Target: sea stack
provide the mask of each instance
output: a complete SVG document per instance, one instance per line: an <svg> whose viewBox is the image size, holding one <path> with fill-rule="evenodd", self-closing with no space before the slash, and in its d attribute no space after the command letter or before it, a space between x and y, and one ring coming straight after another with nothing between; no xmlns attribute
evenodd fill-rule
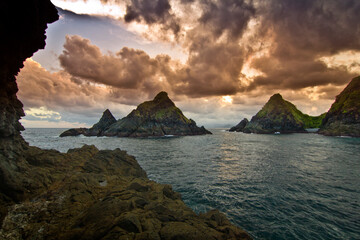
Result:
<svg viewBox="0 0 360 240"><path fill-rule="evenodd" d="M352 80L342 92L337 96L335 101L332 105L330 109L323 120L322 125L319 131L320 134L332 136L347 136L360 137L360 75Z"/></svg>
<svg viewBox="0 0 360 240"><path fill-rule="evenodd" d="M242 132L243 130L249 122L247 118L245 118L239 122L236 126L230 128L229 131L232 132Z"/></svg>
<svg viewBox="0 0 360 240"><path fill-rule="evenodd" d="M103 113L102 117L101 118L98 123L94 124L90 129L84 128L76 128L67 130L60 135L60 137L73 136L83 135L86 136L101 136L104 131L108 129L111 125L115 123L116 121L115 117L112 114L109 109L106 109Z"/></svg>
<svg viewBox="0 0 360 240"><path fill-rule="evenodd" d="M281 95L278 93L273 95L260 111L256 114L246 126L242 132L249 133L270 134L278 132L283 133L306 133L306 128L318 128L324 115L321 115L317 117L312 117L303 113L297 109L295 105L283 99Z"/></svg>
<svg viewBox="0 0 360 240"><path fill-rule="evenodd" d="M101 124L101 120L90 129L81 128L68 130L61 134L60 137L69 136L76 136L82 134L85 136L106 136L129 137L149 137L153 136L158 137L168 135L180 136L191 135L195 135L212 134L203 127L198 127L194 121L185 117L181 110L175 106L174 102L169 98L167 92L159 92L152 101L147 101L139 105L138 107L125 117L117 121L110 117L106 124Z"/></svg>

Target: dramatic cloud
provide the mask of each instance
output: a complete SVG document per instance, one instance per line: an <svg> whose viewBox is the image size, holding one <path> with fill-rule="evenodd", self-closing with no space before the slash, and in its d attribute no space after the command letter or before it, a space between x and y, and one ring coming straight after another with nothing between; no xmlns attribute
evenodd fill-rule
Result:
<svg viewBox="0 0 360 240"><path fill-rule="evenodd" d="M68 73L63 71L52 73L43 68L40 64L30 59L24 62L24 67L19 73L17 80L20 89L18 95L20 100L24 103L25 107L26 117L22 121L26 126L39 127L69 127L90 126L97 122L103 111L108 108L114 113L115 117L120 118L125 116L141 102L152 99L155 95L150 96L137 89L123 90L121 89L93 83L82 79L76 79ZM206 99L200 99L178 98L176 95L168 94L185 113L189 117L195 119L198 123L213 126L220 126L225 123L231 125L234 116L244 116L237 110L241 109L246 112L247 117L256 110L250 104L244 108L232 107L230 103L221 98L213 97ZM217 117L221 113L221 123L217 122Z"/></svg>
<svg viewBox="0 0 360 240"><path fill-rule="evenodd" d="M80 37L76 36L67 36L63 52L59 57L61 65L66 71L74 77L91 81L120 89L135 89L149 93L151 95L165 88L164 84L159 77L159 72L161 57L152 58L143 51L132 49L126 47L122 48L119 52L114 55L112 54L104 55L97 46L91 44L89 40Z"/></svg>
<svg viewBox="0 0 360 240"><path fill-rule="evenodd" d="M199 19L200 24L204 24L206 26L205 30L212 32L215 38L220 37L225 31L232 40L236 40L241 37L251 17L253 17L255 13L255 8L249 3L247 3L243 0L231 0L227 1L202 1L203 14Z"/></svg>
<svg viewBox="0 0 360 240"><path fill-rule="evenodd" d="M46 105L48 111L61 112L59 107L72 109L96 106L98 112L110 104L128 106L134 106L141 102L152 98L158 92L164 90L192 117L199 118L208 123L215 123L217 119L227 124L226 117L244 116L248 117L255 113L267 100L273 94L279 92L287 99L293 101L300 109L312 114L318 114L327 110L334 98L353 77L360 74L360 0L225 0L129 0L69 1L55 0L65 6L71 5L81 13L86 13L85 6L89 5L89 14L101 19L101 28L111 18L112 26L109 32L118 34L112 45L102 40L93 41L93 36L99 33L97 29L90 30L91 34L71 32L72 36L67 36L63 48L63 52L57 51L61 71L51 73L31 62L25 63L25 68L19 76L20 94L26 106L39 108ZM181 61L175 60L179 54L171 54L171 45L181 48ZM89 16L80 16L83 26L88 22L90 26ZM119 45L121 33L128 34ZM24 81L29 81L27 89L21 86ZM132 45L134 38L139 45ZM140 47L147 43L147 48ZM62 94L69 97L61 98ZM118 26L122 31L116 31Z"/></svg>
<svg viewBox="0 0 360 240"><path fill-rule="evenodd" d="M316 86L324 86L328 84L343 85L357 73L349 70L356 68L359 63L354 61L351 65L331 66L320 60L324 57L330 57L341 52L351 50L360 51L360 42L358 38L360 33L358 12L360 8L360 2L353 0L338 1L334 0L301 0L291 0L281 1L273 0L257 1L235 0L226 1L208 0L187 1L181 0L166 0L146 1L142 0L110 1L102 0L105 5L116 4L127 7L123 17L125 22L136 22L148 27L141 28L145 36L158 35L160 39L172 39L170 35L174 34L177 41L187 53L188 57L186 64L168 76L174 91L179 94L184 94L192 97L230 95L263 87L282 89L299 89ZM143 64L144 74L155 75L151 62ZM244 63L251 71L259 73L255 77L244 74ZM129 80L133 85L138 81Z"/></svg>
<svg viewBox="0 0 360 240"><path fill-rule="evenodd" d="M328 56L340 53L342 51L353 50L360 51L360 42L358 38L360 35L360 18L358 13L360 9L360 2L352 0L337 1L333 0L321 1L305 0L299 1L295 0L277 1L269 1L259 2L259 6L258 13L262 19L261 30L264 38L272 39L272 44L268 55L257 59L253 61L252 66L265 74L256 78L251 87L264 86L275 87L289 89L298 89L313 86L317 86L326 85L330 83L336 85L343 85L349 81L354 74L349 72L346 66L328 67L324 62L318 61L319 57Z"/></svg>
<svg viewBox="0 0 360 240"><path fill-rule="evenodd" d="M129 91L124 91L124 94L116 93L121 96L114 95L115 90L110 87L99 85L95 85L86 81L79 81L75 79L69 74L63 71L51 73L45 69L38 63L30 59L24 62L24 67L17 76L17 81L19 88L18 96L25 106L25 112L30 116L25 119L30 120L38 119L55 121L66 120L70 120L63 116L70 113L73 122L75 114L79 117L75 117L76 121L82 121L89 124L94 123L101 114L106 108L110 108L118 117L122 117L131 110L134 106L127 106L121 103L125 102L124 97L133 101L133 105L138 104L145 97L139 92L131 98L127 95ZM43 112L46 116L52 116L45 119L40 115L36 113ZM88 117L90 119L84 119L84 116ZM59 111L62 114L58 115Z"/></svg>
<svg viewBox="0 0 360 240"><path fill-rule="evenodd" d="M143 0L131 0L131 4L127 5L126 12L124 18L126 22L136 21L139 22L144 21L148 24L152 24L159 23L163 25L163 30L172 30L173 34L177 35L180 30L180 26L177 19L171 12L171 6L168 0L155 0L151 1Z"/></svg>
<svg viewBox="0 0 360 240"><path fill-rule="evenodd" d="M168 55L159 55L154 58L152 58L143 51L127 48L123 48L117 53L104 55L97 46L91 44L89 40L81 38L80 36L67 36L63 52L59 57L61 65L67 73L71 74L74 79L85 80L113 87L114 95L118 95L117 92L121 90L137 90L135 91L146 93L148 97L153 96L158 92L163 90L173 92L179 95L185 95L191 97L214 96L219 96L233 94L237 93L240 88L239 76L243 63L243 54L241 49L238 44L223 43L207 46L210 43L203 42L204 48L197 48L193 50L187 64L183 64L172 60Z"/></svg>

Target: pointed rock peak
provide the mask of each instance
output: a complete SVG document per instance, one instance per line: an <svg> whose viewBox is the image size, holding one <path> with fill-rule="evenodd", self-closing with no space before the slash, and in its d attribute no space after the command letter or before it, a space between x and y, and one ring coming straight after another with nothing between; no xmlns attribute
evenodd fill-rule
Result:
<svg viewBox="0 0 360 240"><path fill-rule="evenodd" d="M170 100L167 93L164 91L162 91L156 95L154 99L154 101L159 102L159 101Z"/></svg>
<svg viewBox="0 0 360 240"><path fill-rule="evenodd" d="M112 117L110 118L114 118L114 117L110 111L111 110L107 109L103 112L102 118L106 117L107 118Z"/></svg>
<svg viewBox="0 0 360 240"><path fill-rule="evenodd" d="M167 105L165 106L172 105L170 106L175 105L170 98L169 98L167 93L163 91L159 93L155 96L155 97L153 101L154 103L158 105L159 104L163 105L163 104Z"/></svg>
<svg viewBox="0 0 360 240"><path fill-rule="evenodd" d="M277 100L275 101L283 100L282 96L278 93L274 94L270 99L271 100Z"/></svg>
<svg viewBox="0 0 360 240"><path fill-rule="evenodd" d="M106 119L106 121L110 120L112 121L116 121L115 117L113 116L109 109L106 109L103 113L102 118L101 116L100 122L105 121Z"/></svg>

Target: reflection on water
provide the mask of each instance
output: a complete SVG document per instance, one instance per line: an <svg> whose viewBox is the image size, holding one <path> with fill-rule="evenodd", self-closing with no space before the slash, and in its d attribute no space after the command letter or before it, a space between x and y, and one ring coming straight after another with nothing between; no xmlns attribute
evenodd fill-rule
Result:
<svg viewBox="0 0 360 240"><path fill-rule="evenodd" d="M196 211L201 212L214 208L220 209L236 224L247 230L257 239L360 239L360 138L346 138L326 137L314 134L266 135L231 133L214 129L212 135L185 137L173 137L148 139L79 137L59 138L58 136L64 129L28 129L22 134L30 144L45 148L54 148L65 153L69 148L80 147L84 144L94 144L100 149L111 149L120 148L135 156L150 178L161 183L172 184L175 190L181 192L184 201Z"/></svg>

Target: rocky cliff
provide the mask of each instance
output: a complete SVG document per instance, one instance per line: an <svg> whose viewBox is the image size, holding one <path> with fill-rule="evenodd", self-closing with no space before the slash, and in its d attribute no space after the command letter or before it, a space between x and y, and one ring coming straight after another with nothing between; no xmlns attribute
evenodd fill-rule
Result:
<svg viewBox="0 0 360 240"><path fill-rule="evenodd" d="M320 127L322 118L325 116L323 115L316 117L312 117L303 113L297 109L295 105L283 99L280 94L274 94L264 106L251 120L246 126L243 130L243 132L248 133L257 133L266 134L278 132L285 133L305 133L307 128L316 128Z"/></svg>
<svg viewBox="0 0 360 240"><path fill-rule="evenodd" d="M323 121L323 124L319 131L320 134L328 135L333 136L347 136L360 137L360 76L353 79L341 93L337 96L335 101L327 113Z"/></svg>
<svg viewBox="0 0 360 240"><path fill-rule="evenodd" d="M98 127L99 131L93 131L94 125L92 129L79 128L77 129L71 129L66 131L60 135L61 137L68 136L76 136L82 134L86 136L106 136L129 137L141 137L160 136L171 135L178 136L212 134L203 127L198 127L194 121L185 117L181 110L175 106L175 105L168 96L167 92L159 92L152 101L148 101L141 104L127 116L110 125L105 128L100 125Z"/></svg>
<svg viewBox="0 0 360 240"><path fill-rule="evenodd" d="M44 150L29 146L20 135L21 126L18 120L23 113L22 106L16 96L16 88L15 75L22 66L22 62L45 44L44 34L47 24L58 19L55 8L48 0L28 0L26 1L4 1L0 4L1 28L5 34L5 43L1 45L1 70L0 147L0 239L146 239L250 239L249 235L229 222L224 215L215 210L204 214L197 215L182 202L179 194L173 191L169 185L162 185L149 180L135 159L119 149L112 151L100 151L93 146L85 146L79 149L69 150L67 154L52 150Z"/></svg>

